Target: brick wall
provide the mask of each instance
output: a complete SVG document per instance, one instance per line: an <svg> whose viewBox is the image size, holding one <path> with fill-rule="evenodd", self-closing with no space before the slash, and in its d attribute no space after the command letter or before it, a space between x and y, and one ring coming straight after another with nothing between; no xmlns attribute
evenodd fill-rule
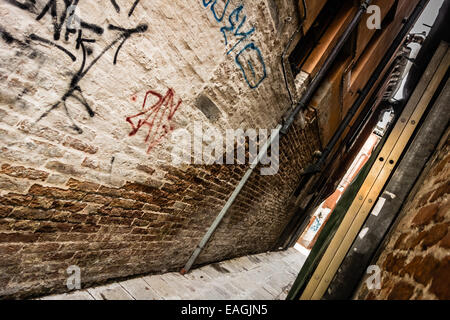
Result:
<svg viewBox="0 0 450 320"><path fill-rule="evenodd" d="M80 19L80 28L64 25L64 1L36 1L35 6L26 1L2 1L0 8L0 297L23 297L66 290L67 266L80 266L83 286L138 274L176 270L182 267L247 169L247 165L187 165L176 167L170 165L170 152L174 146L169 130L183 128L192 131L194 122L199 120L206 127L213 126L222 131L228 128L274 128L289 104L280 64L281 52L298 23L292 14L297 1L215 1L205 6L206 1L143 1L118 0L102 2L82 1L75 12ZM297 185L299 173L320 146L315 117L306 115L306 121L297 122L288 136L282 138L280 149L280 170L276 176L262 176L255 171L198 261L204 263L270 250L290 217L287 199ZM166 93L169 99L173 93L173 114L159 121L170 134L159 139L165 132L161 130L146 141L147 127L136 129L147 93L147 108ZM244 23L238 32L229 15ZM247 60L254 63L252 70L246 65ZM249 34L242 42L240 33Z"/></svg>
<svg viewBox="0 0 450 320"><path fill-rule="evenodd" d="M374 290L368 291L366 285L362 284L361 289L357 295L357 299L390 299L394 300L419 299L450 299L450 236L449 229L450 221L449 208L450 146L449 131L432 159L411 193L397 222L376 264L382 269L381 290Z"/></svg>

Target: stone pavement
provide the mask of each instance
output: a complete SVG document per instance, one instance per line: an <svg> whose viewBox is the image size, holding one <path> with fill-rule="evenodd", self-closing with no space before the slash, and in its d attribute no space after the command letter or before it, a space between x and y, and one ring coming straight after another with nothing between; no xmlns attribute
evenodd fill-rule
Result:
<svg viewBox="0 0 450 320"><path fill-rule="evenodd" d="M194 270L183 276L178 273L169 273L161 275L146 276L73 292L68 294L64 294L42 297L41 300L156 300L160 299L169 300L186 299L201 300L281 300L285 298L305 260L307 257L294 248L285 251L273 252L243 257L209 265Z"/></svg>

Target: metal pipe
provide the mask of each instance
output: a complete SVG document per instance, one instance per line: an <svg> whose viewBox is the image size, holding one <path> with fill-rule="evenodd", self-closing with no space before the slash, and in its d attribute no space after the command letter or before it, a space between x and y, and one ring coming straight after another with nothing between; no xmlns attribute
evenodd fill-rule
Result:
<svg viewBox="0 0 450 320"><path fill-rule="evenodd" d="M299 112L305 108L310 101L319 86L334 62L340 52L352 33L358 25L364 12L366 11L372 0L366 0L361 4L360 8L346 29L336 45L330 54L317 74L313 79L301 99L296 106L293 112L287 117L281 130L281 134L286 134L294 121Z"/></svg>
<svg viewBox="0 0 450 320"><path fill-rule="evenodd" d="M285 85L291 102L291 107L294 103L291 92L289 86L286 73L286 65L288 61L286 61L286 54L291 45L292 42L296 34L300 32L307 17L307 8L305 0L303 0L304 13L302 18L297 28L291 36L282 54L281 61L282 68Z"/></svg>
<svg viewBox="0 0 450 320"><path fill-rule="evenodd" d="M292 42L295 36L301 29L303 25L304 21L305 20L302 20L299 25L290 38L284 50L281 58L281 62L284 80L287 91L291 102L291 107L294 103L291 92L289 86L286 73L286 65L289 61L286 61L286 54L291 45Z"/></svg>
<svg viewBox="0 0 450 320"><path fill-rule="evenodd" d="M260 151L257 157L250 166L250 167L244 175L228 200L192 254L185 266L181 269L180 273L184 274L188 272L207 243L213 234L245 184L253 171L267 151L275 139L281 134L286 134L298 114L306 105L312 97L318 87L340 52L346 42L358 24L363 14L366 10L372 0L366 0L361 4L360 8L348 27L340 38L337 44L317 74L309 85L305 93L296 107L290 114L284 124L279 124L272 135L270 140L266 141L263 147Z"/></svg>
<svg viewBox="0 0 450 320"><path fill-rule="evenodd" d="M286 234L284 241L279 243L278 246L285 248L292 246L297 241L299 234L304 228L308 221L310 216L309 215L304 219L302 224L300 221L292 220L295 225L294 227L285 230L282 234ZM428 1L429 0L421 0L416 8L410 16L407 23L404 26L400 32L398 38L394 39L391 48L398 48L400 39L403 39L406 34L410 29L413 22L415 22L423 10ZM326 160L322 156L318 163L314 164L305 170L304 174L316 171L321 171L323 162ZM370 98L369 102L359 117L366 112L369 112L370 108L368 108L379 90L385 80L384 79ZM321 183L320 181L315 183L311 190L319 190ZM393 54L392 50L388 49L385 56L391 58ZM354 139L348 135L343 141L342 144L348 143L349 140ZM376 78L380 76L376 70L371 78ZM388 59L381 61L380 65L386 66ZM385 74L389 74L393 67L391 65ZM353 105L352 109L356 110L361 105ZM296 211L293 219L301 213L300 211ZM331 158L333 159L337 156L335 152ZM356 123L363 121L363 119L358 119ZM303 211L303 213L309 211L307 209ZM308 205L309 208L314 205ZM334 148L328 148L331 150Z"/></svg>
<svg viewBox="0 0 450 320"><path fill-rule="evenodd" d="M346 115L326 147L323 151L321 157L317 162L306 169L303 173L310 173L319 172L321 169L323 164L330 154L339 140L355 114L365 100L367 95L372 89L376 82L388 63L399 47L417 19L425 7L427 0L423 0L418 5L405 24L391 45L380 63L361 92L359 92L359 96L351 108Z"/></svg>
<svg viewBox="0 0 450 320"><path fill-rule="evenodd" d="M179 273L184 274L188 272L203 249L220 223L227 212L231 206L249 178L253 171L267 152L268 148L271 146L275 139L279 137L279 133L282 125L278 125L276 129L272 133L270 140L267 140L266 142L260 150L257 157L251 164L249 168L244 175L224 206L196 248L188 261L184 267Z"/></svg>

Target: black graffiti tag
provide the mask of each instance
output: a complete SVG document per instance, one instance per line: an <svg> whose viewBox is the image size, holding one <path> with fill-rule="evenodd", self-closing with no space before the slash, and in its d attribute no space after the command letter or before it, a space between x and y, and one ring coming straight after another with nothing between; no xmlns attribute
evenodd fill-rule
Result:
<svg viewBox="0 0 450 320"><path fill-rule="evenodd" d="M81 51L82 59L77 72L73 75L67 89L58 101L51 105L37 120L37 122L44 118L54 110L62 105L67 116L73 125L73 129L80 133L84 131L77 125L71 116L67 104L68 99L73 99L85 107L86 111L90 117L94 117L95 113L90 106L84 97L79 83L89 72L96 63L110 50L116 47L113 64L117 64L118 56L121 49L128 39L133 35L145 32L149 27L145 24L141 24L133 28L125 28L110 24L107 29L118 34L116 37L102 49L100 53L95 56L88 63L88 56L92 56L93 52L89 45L97 40L83 36L86 31L92 32L97 36L101 36L105 32L102 27L85 21L76 16L76 9L80 0L63 0L64 4L64 9L58 17L58 0L48 0L41 10L36 9L36 0L30 0L22 2L14 0L3 0L13 5L36 15L36 20L40 20L48 14L51 16L53 27L53 41L35 34L28 35L23 43L37 42L52 46L62 52L75 62L77 58L75 54L57 43L60 39L64 26L65 30L64 37L66 41L70 39L70 34L77 34L75 42L75 51ZM128 16L132 15L140 0L136 0L129 10ZM117 12L120 12L120 8L114 0L110 0ZM73 26L74 21L78 22L78 25ZM10 34L5 31L1 34L6 35ZM5 29L0 26L0 31Z"/></svg>

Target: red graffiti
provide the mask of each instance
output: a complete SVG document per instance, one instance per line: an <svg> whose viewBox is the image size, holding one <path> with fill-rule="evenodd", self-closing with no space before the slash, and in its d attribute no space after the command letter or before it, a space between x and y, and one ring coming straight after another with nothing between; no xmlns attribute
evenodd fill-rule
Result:
<svg viewBox="0 0 450 320"><path fill-rule="evenodd" d="M166 137L175 128L171 125L171 121L182 102L181 98L175 106L174 102L174 90L169 89L164 97L160 94L154 91L150 90L146 93L142 107L142 111L135 115L126 118L126 121L130 123L132 127L132 130L129 134L129 136L135 136L144 125L148 127L148 133L144 141L149 144L147 151L148 153ZM149 95L157 96L158 100L155 104L148 108L146 106L147 99ZM138 118L137 123L133 122L133 118Z"/></svg>

